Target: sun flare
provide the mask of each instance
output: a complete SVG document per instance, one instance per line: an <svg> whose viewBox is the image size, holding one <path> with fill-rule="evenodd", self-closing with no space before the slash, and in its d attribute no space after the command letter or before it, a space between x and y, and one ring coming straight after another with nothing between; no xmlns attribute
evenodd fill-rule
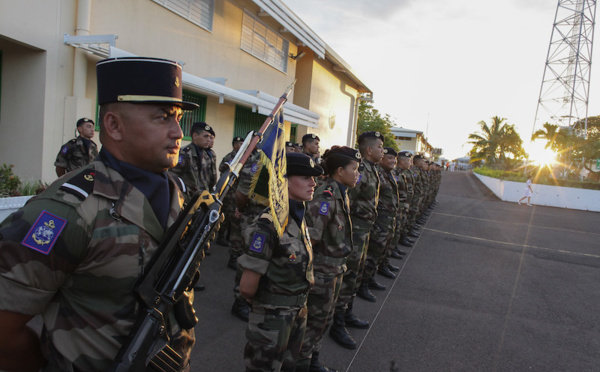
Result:
<svg viewBox="0 0 600 372"><path fill-rule="evenodd" d="M529 155L529 159L536 164L550 166L556 163L556 153L550 149L544 147L545 144L541 142L531 142L528 153Z"/></svg>

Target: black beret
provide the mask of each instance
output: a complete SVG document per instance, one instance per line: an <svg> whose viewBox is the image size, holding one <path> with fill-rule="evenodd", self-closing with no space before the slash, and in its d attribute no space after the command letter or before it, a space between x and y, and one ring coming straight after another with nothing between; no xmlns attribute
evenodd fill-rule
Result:
<svg viewBox="0 0 600 372"><path fill-rule="evenodd" d="M89 122L90 123L93 125L94 125L94 121L86 117L82 118L80 118L77 122L76 126L78 127L84 124Z"/></svg>
<svg viewBox="0 0 600 372"><path fill-rule="evenodd" d="M245 140L242 138L243 137L237 136L233 138L232 143L232 144L238 142L242 142Z"/></svg>
<svg viewBox="0 0 600 372"><path fill-rule="evenodd" d="M420 160L418 159L425 160L425 157L423 155L419 154L415 155L414 156L414 160Z"/></svg>
<svg viewBox="0 0 600 372"><path fill-rule="evenodd" d="M384 155L393 155L395 158L398 155L396 151L392 148L389 147L385 147L384 150Z"/></svg>
<svg viewBox="0 0 600 372"><path fill-rule="evenodd" d="M215 136L215 133L211 126L204 122L196 122L192 124L191 133L198 132L206 131L207 132L214 136Z"/></svg>
<svg viewBox="0 0 600 372"><path fill-rule="evenodd" d="M397 155L400 157L408 158L412 158L413 154L409 151L402 151Z"/></svg>
<svg viewBox="0 0 600 372"><path fill-rule="evenodd" d="M294 147L294 143L290 141L287 141L285 144L286 147Z"/></svg>
<svg viewBox="0 0 600 372"><path fill-rule="evenodd" d="M381 140L382 142L384 141L384 137L380 132L374 131L370 131L368 132L364 132L359 135L358 139L358 143L360 144L367 138L377 138Z"/></svg>
<svg viewBox="0 0 600 372"><path fill-rule="evenodd" d="M98 100L99 105L116 102L143 103L166 103L181 107L185 110L191 110L199 107L196 103L182 101L182 67L176 62L164 59L139 57L123 57L121 58L110 58L99 61L96 65L97 76Z"/></svg>
<svg viewBox="0 0 600 372"><path fill-rule="evenodd" d="M361 154L360 154L359 150L354 149L346 146L333 146L327 153L327 158L332 156L336 157L345 158L356 161L360 162L362 158Z"/></svg>
<svg viewBox="0 0 600 372"><path fill-rule="evenodd" d="M287 176L321 176L324 172L321 166L315 164L313 159L307 155L300 153L286 153L287 169Z"/></svg>
<svg viewBox="0 0 600 372"><path fill-rule="evenodd" d="M302 143L304 143L308 141L317 140L321 141L320 140L320 139L317 135L313 134L305 134L302 138Z"/></svg>

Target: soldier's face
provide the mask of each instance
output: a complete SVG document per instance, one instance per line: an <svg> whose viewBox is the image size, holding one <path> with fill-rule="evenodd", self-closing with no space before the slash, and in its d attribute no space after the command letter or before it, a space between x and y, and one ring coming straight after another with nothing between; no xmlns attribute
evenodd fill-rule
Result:
<svg viewBox="0 0 600 372"><path fill-rule="evenodd" d="M380 162L380 163L384 170L389 171L393 170L396 164L396 157L392 155L384 155Z"/></svg>
<svg viewBox="0 0 600 372"><path fill-rule="evenodd" d="M236 142L233 145L233 150L238 151L240 148L243 142L238 142L240 141Z"/></svg>
<svg viewBox="0 0 600 372"><path fill-rule="evenodd" d="M127 103L122 106L117 115L121 122L120 140L118 145L124 161L143 169L156 173L163 172L177 164L181 142L183 135L179 122L182 117L182 108L165 104L131 104Z"/></svg>
<svg viewBox="0 0 600 372"><path fill-rule="evenodd" d="M354 188L358 180L359 174L358 167L359 169L359 162L355 161L352 161L344 167L338 168L337 172L339 176L340 182L344 185L350 188Z"/></svg>
<svg viewBox="0 0 600 372"><path fill-rule="evenodd" d="M81 136L87 139L89 139L93 138L94 134L94 126L91 122L87 122L77 127L77 130Z"/></svg>
<svg viewBox="0 0 600 372"><path fill-rule="evenodd" d="M193 133L192 136L192 142L197 146L203 148L210 148L210 145L212 140L212 136L209 132L205 131L203 131L199 133Z"/></svg>
<svg viewBox="0 0 600 372"><path fill-rule="evenodd" d="M289 198L298 201L308 201L312 200L316 183L313 176L301 176L295 175L297 176L288 176L288 190Z"/></svg>
<svg viewBox="0 0 600 372"><path fill-rule="evenodd" d="M405 169L405 170L410 168L411 164L411 158L401 157L398 162L400 167L400 168Z"/></svg>
<svg viewBox="0 0 600 372"><path fill-rule="evenodd" d="M367 159L375 163L379 162L382 158L384 154L383 143L383 141L379 139L375 139L369 148L370 148L370 159Z"/></svg>
<svg viewBox="0 0 600 372"><path fill-rule="evenodd" d="M314 155L318 154L319 152L319 140L314 140L310 141L307 141L304 147L307 153Z"/></svg>

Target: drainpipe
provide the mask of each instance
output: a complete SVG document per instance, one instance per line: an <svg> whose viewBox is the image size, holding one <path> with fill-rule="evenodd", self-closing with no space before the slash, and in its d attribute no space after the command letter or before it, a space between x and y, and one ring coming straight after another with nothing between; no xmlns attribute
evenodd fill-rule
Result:
<svg viewBox="0 0 600 372"><path fill-rule="evenodd" d="M86 52L75 48L73 72L73 77L72 96L78 98L84 98L86 91L87 63ZM90 34L90 25L92 0L77 0L77 9L75 31L75 36L86 36Z"/></svg>
<svg viewBox="0 0 600 372"><path fill-rule="evenodd" d="M368 102L373 102L373 92L369 93L367 97L360 96L356 99L354 104L353 123L352 125L353 129L349 135L348 139L350 144L351 145L348 146L353 147L356 142L356 136L358 116L359 106L361 101Z"/></svg>

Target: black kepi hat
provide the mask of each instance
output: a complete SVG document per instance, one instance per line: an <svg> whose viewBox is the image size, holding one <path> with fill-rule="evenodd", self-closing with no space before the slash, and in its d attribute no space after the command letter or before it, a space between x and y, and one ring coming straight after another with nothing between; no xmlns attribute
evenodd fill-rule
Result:
<svg viewBox="0 0 600 372"><path fill-rule="evenodd" d="M307 155L301 153L292 153L286 153L287 171L287 176L321 176L324 172L323 167L316 165L313 159Z"/></svg>
<svg viewBox="0 0 600 372"><path fill-rule="evenodd" d="M398 157L408 158L412 158L413 155L412 154L410 151L401 151L398 155Z"/></svg>
<svg viewBox="0 0 600 372"><path fill-rule="evenodd" d="M182 67L176 62L164 59L140 57L123 57L100 60L96 65L98 92L98 105L117 102L140 103L165 103L174 105L186 110L198 109L198 104L182 101Z"/></svg>

